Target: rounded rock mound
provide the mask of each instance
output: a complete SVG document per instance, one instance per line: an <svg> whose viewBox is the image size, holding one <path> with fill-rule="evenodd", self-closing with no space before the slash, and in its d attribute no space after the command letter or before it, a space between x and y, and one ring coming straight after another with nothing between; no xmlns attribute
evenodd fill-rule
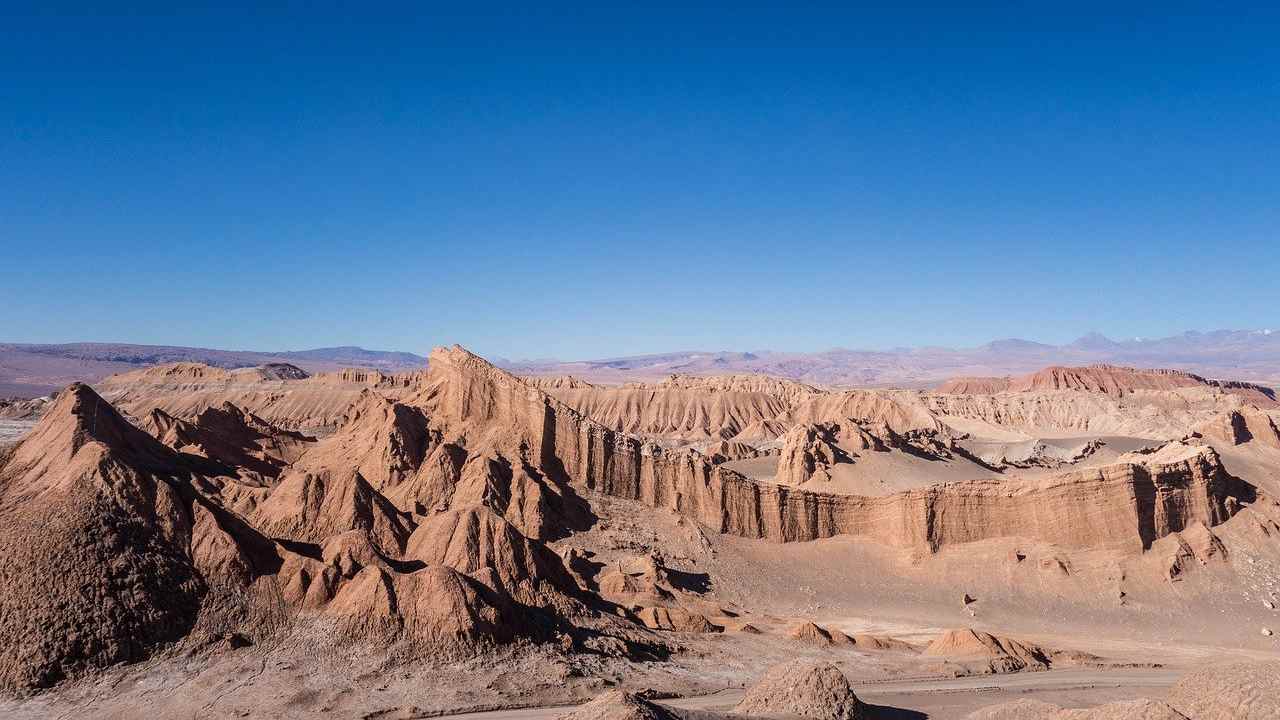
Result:
<svg viewBox="0 0 1280 720"><path fill-rule="evenodd" d="M664 707L649 700L644 693L633 693L621 691L610 691L562 716L558 720L678 720L678 716Z"/></svg>
<svg viewBox="0 0 1280 720"><path fill-rule="evenodd" d="M834 664L794 661L773 667L745 695L733 711L739 714L758 717L800 717L815 720L862 720L867 717L866 708L853 692L844 674Z"/></svg>
<svg viewBox="0 0 1280 720"><path fill-rule="evenodd" d="M1170 690L1167 700L1170 705L1194 720L1280 720L1280 661L1229 664L1201 669L1183 676Z"/></svg>

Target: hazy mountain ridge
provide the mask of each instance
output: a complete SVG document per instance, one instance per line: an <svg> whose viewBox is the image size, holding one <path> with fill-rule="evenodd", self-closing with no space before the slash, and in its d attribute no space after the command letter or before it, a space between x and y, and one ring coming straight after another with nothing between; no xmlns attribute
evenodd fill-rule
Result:
<svg viewBox="0 0 1280 720"><path fill-rule="evenodd" d="M996 340L974 348L921 347L874 351L837 348L816 353L699 351L656 354L581 361L507 361L500 363L507 369L520 374L537 375L570 374L589 381L605 383L655 379L671 374L761 373L826 386L923 386L936 384L954 376L999 376L1024 374L1054 364L1076 366L1100 363L1182 369L1214 378L1229 378L1269 384L1280 382L1280 332L1268 330L1218 330L1206 332L1192 331L1166 338L1114 340L1093 332L1065 345L1052 345L1014 338Z"/></svg>
<svg viewBox="0 0 1280 720"><path fill-rule="evenodd" d="M570 375L599 384L660 380L671 374L712 375L743 373L765 374L830 387L928 387L957 376L1002 377L1029 373L1051 365L1080 366L1101 363L1186 370L1211 378L1249 381L1273 386L1280 385L1280 330L1216 330L1204 332L1192 331L1166 338L1114 340L1093 332L1065 345L1052 345L1015 338L999 339L971 349L927 346L881 350L834 349L811 353L775 351L682 351L575 361L551 359L513 360L494 358L495 364L514 373L533 376ZM0 342L0 396L38 396L74 381L94 381L115 373L171 362L196 362L227 369L288 362L311 372L334 370L343 367L364 367L390 372L425 368L426 357L406 352L369 350L352 346L274 352L115 343L29 344Z"/></svg>
<svg viewBox="0 0 1280 720"><path fill-rule="evenodd" d="M176 362L195 362L226 369L250 367L273 363L290 363L310 372L335 370L344 367L365 367L391 372L425 368L426 357L404 352L370 350L351 346L272 352L116 343L76 343L52 344L0 343L0 396L14 395L23 396L40 395L75 381L95 381L114 373L124 372L147 366Z"/></svg>

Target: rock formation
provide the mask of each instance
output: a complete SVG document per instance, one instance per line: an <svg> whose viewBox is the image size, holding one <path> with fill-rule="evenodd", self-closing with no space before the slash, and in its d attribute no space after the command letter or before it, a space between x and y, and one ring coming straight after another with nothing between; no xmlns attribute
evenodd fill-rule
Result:
<svg viewBox="0 0 1280 720"><path fill-rule="evenodd" d="M559 720L677 720L679 716L662 706L649 700L646 695L621 691L613 691L603 694L591 701L580 706L571 712L561 716Z"/></svg>
<svg viewBox="0 0 1280 720"><path fill-rule="evenodd" d="M139 426L164 444L180 452L194 454L222 464L232 474L239 468L267 477L277 477L282 469L296 462L315 440L300 433L283 430L227 402L218 407L205 409L189 421L177 419L157 408L142 419Z"/></svg>
<svg viewBox="0 0 1280 720"><path fill-rule="evenodd" d="M142 659L153 646L181 638L194 626L206 586L185 549L192 543L192 523L181 489L184 474L172 451L130 424L86 385L66 387L43 419L0 468L0 541L8 550L0 555L0 584L5 590L5 601L0 604L0 634L9 639L0 646L0 687L46 687L89 668Z"/></svg>
<svg viewBox="0 0 1280 720"><path fill-rule="evenodd" d="M675 377L662 384L606 390L570 381L530 384L455 346L432 352L430 371L400 377L365 371L304 377L282 366L234 372L183 363L134 373L106 384L129 412L123 414L85 385L62 391L34 430L0 462L0 583L10 593L0 605L0 632L14 641L0 646L0 687L14 692L44 687L206 635L282 647L321 637L326 646L371 645L398 661L461 658L515 639L552 645L556 652L641 657L738 626L729 643L753 641L747 628L772 627L758 616L737 616L675 569L716 552L708 532L783 543L850 535L917 557L972 543L1011 537L1066 553L1077 550L1147 558L1176 582L1198 564L1229 555L1222 523L1263 505L1259 489L1228 472L1218 452L1194 437L1100 467L1031 477L996 475L874 496L815 492L814 476L879 453L906 453L931 463L958 455L957 431L945 423L969 398L896 391L827 392L753 376L715 380ZM851 718L861 709L838 670L791 667L748 695L740 712L763 707L767 695L801 716L820 705ZM953 631L923 653L950 663L975 659L990 670L1040 668L1056 657L1048 650L975 631ZM619 540L596 565L580 554L572 572L566 565L575 532L612 542L610 519L596 513L613 505L687 535L694 550L667 565L658 549L667 538ZM1196 417L1233 409L1217 439L1253 443L1274 429L1269 413L1216 386L1183 388ZM779 473L798 485L752 480L729 467L760 452L737 435L786 433ZM808 623L797 636L812 643L916 652L893 638L848 635ZM1148 389L1122 393L1059 390L1116 408ZM1007 422L1009 406L986 405L976 416ZM327 429L320 441L283 428L313 425ZM673 448L695 438L709 453ZM665 445L620 429L663 435Z"/></svg>
<svg viewBox="0 0 1280 720"><path fill-rule="evenodd" d="M55 395L27 399L23 398L7 399L0 398L0 419L26 420L39 418L52 404L56 398Z"/></svg>
<svg viewBox="0 0 1280 720"><path fill-rule="evenodd" d="M723 632L724 628L712 623L703 615L680 608L649 607L640 609L637 615L645 626L653 629L692 633L716 633Z"/></svg>
<svg viewBox="0 0 1280 720"><path fill-rule="evenodd" d="M424 520L408 539L404 557L444 566L476 577L494 590L508 595L527 605L554 607L562 612L571 612L566 598L578 596L579 588L566 569L560 557L544 545L526 537L488 506L479 505L447 511Z"/></svg>
<svg viewBox="0 0 1280 720"><path fill-rule="evenodd" d="M833 664L798 661L772 667L759 682L749 689L733 711L744 716L778 717L798 717L816 720L861 720L867 716L866 708L853 692L843 673Z"/></svg>
<svg viewBox="0 0 1280 720"><path fill-rule="evenodd" d="M1000 637L976 630L966 628L949 630L933 641L921 654L927 656L944 658L950 661L977 663L994 673L1011 672L1028 669L1048 669L1052 663L1050 652L1040 647L1009 638Z"/></svg>
<svg viewBox="0 0 1280 720"><path fill-rule="evenodd" d="M1084 367L1050 367L1024 376L1013 378L956 378L939 385L938 392L949 394L992 394L1000 392L1019 393L1058 390L1068 390L1099 393L1120 397L1138 390L1174 390L1182 388L1208 388L1239 396L1250 402L1276 405L1275 391L1264 386L1244 382L1209 380L1194 374L1176 370L1158 369L1143 369L1101 364Z"/></svg>
<svg viewBox="0 0 1280 720"><path fill-rule="evenodd" d="M1056 469L1075 464L1087 459L1092 456L1106 444L1100 440L1091 440L1074 447L1063 447L1041 441L1035 441L1017 444L1012 448L1006 448L997 455L982 455L980 459L990 466L1002 469L1020 469L1041 468Z"/></svg>
<svg viewBox="0 0 1280 720"><path fill-rule="evenodd" d="M789 631L790 636L804 643L818 646L841 645L854 645L854 640L842 632L828 629L807 621L801 623Z"/></svg>
<svg viewBox="0 0 1280 720"><path fill-rule="evenodd" d="M745 442L732 440L722 440L707 447L702 450L703 454L714 464L720 464L733 461L760 457L768 454Z"/></svg>
<svg viewBox="0 0 1280 720"><path fill-rule="evenodd" d="M522 635L546 635L563 618L593 618L557 554L513 527L501 514L520 501L514 488L487 476L482 488L452 488L427 518L400 510L361 473L367 470L382 487L403 487L427 469L432 450L447 446L430 429L421 411L368 395L354 405L341 432L316 445L230 406L206 409L188 423L157 411L144 423L169 445L138 429L87 386L73 384L0 466L0 537L12 551L0 555L0 578L10 594L0 608L0 631L17 640L0 648L0 686L9 689L44 687L92 669L145 658L159 646L201 632L257 634L296 632L325 618L342 642L395 644L403 652L449 658ZM550 615L529 617L528 606L546 608ZM432 481L447 486L454 478L438 477ZM255 492L255 503L239 502Z"/></svg>
<svg viewBox="0 0 1280 720"><path fill-rule="evenodd" d="M819 481L830 479L830 468L839 463L849 463L854 462L848 451L841 447L840 426L833 424L800 425L789 431L784 437L777 476L779 482L791 485L803 485L816 476Z"/></svg>
<svg viewBox="0 0 1280 720"><path fill-rule="evenodd" d="M421 373L387 375L374 370L348 370L310 375L293 366L277 365L229 370L193 363L184 362L156 366L108 377L98 384L103 397L132 417L141 418L157 408L178 419L191 420L205 410L229 403L277 427L310 432L331 432L342 424L347 410L361 393L368 390L393 398L409 392L421 379Z"/></svg>
<svg viewBox="0 0 1280 720"><path fill-rule="evenodd" d="M1268 413L1254 406L1246 406L1239 409L1232 409L1210 419L1196 428L1197 432L1207 438L1221 441L1230 445L1238 445L1250 442L1255 442L1261 445L1280 449L1280 431L1274 418Z"/></svg>
<svg viewBox="0 0 1280 720"><path fill-rule="evenodd" d="M816 395L819 391L806 385L762 376L737 376L706 378L674 376L664 382L652 384L634 384L623 387L597 387L578 382L553 382L543 379L532 383L566 405L615 431L648 437L662 437L674 440L693 441L732 439L749 427L773 420L804 399Z"/></svg>

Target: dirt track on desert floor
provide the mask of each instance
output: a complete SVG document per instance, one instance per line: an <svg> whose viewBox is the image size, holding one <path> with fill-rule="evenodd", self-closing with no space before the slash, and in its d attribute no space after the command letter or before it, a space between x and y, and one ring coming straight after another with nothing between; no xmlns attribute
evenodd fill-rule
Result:
<svg viewBox="0 0 1280 720"><path fill-rule="evenodd" d="M1093 668L996 675L985 675L956 678L919 678L858 683L852 683L855 693L873 707L873 718L928 718L932 720L959 718L976 709L1021 697L1030 697L1074 705L1072 698L1075 691L1088 691L1090 700L1100 702L1108 700L1161 694L1178 679L1183 671L1164 668ZM572 710L573 706L553 706L492 711L442 716L462 720L553 720ZM733 688L702 696L660 700L662 704L681 709L709 711L728 710L738 703L745 691Z"/></svg>

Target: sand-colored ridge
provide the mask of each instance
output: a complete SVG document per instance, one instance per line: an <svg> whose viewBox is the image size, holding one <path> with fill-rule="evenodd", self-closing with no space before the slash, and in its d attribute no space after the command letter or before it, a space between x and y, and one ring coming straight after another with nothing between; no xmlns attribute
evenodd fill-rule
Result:
<svg viewBox="0 0 1280 720"><path fill-rule="evenodd" d="M1119 397L1138 390L1169 390L1192 387L1212 388L1226 393L1238 395L1251 402L1276 405L1276 396L1273 389L1252 383L1233 381L1211 380L1189 372L1169 369L1145 369L1103 364L1081 367L1052 366L1020 377L992 378L956 378L939 385L938 392L948 394L993 394L1001 392L1018 393L1059 390L1100 393Z"/></svg>
<svg viewBox="0 0 1280 720"><path fill-rule="evenodd" d="M474 506L447 511L424 520L408 539L404 557L450 568L474 577L528 605L552 606L564 612L572 612L571 598L578 597L580 590L557 553L523 535L505 519L486 506Z"/></svg>
<svg viewBox="0 0 1280 720"><path fill-rule="evenodd" d="M280 428L310 432L331 432L342 424L347 410L364 390L393 398L409 393L422 379L421 371L388 375L375 370L353 369L312 375L291 366L276 365L228 370L190 362L181 362L155 366L107 377L97 384L103 396L132 417L143 417L157 408L176 418L191 420L204 410L230 403Z"/></svg>
<svg viewBox="0 0 1280 720"><path fill-rule="evenodd" d="M921 653L925 656L944 658L954 661L977 661L988 665L992 672L1008 672L1029 669L1047 670L1052 663L1052 651L1011 638L998 636L969 628L947 630L927 646Z"/></svg>

